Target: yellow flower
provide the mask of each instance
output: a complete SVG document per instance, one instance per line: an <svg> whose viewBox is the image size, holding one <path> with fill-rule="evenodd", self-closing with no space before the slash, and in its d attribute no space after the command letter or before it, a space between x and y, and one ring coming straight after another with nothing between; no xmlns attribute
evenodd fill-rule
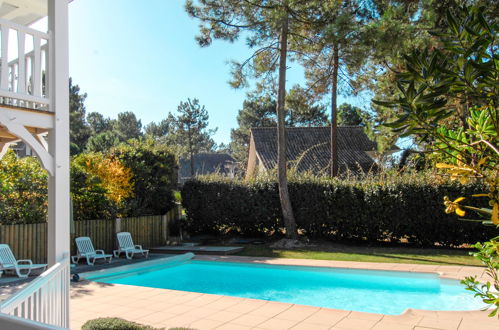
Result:
<svg viewBox="0 0 499 330"><path fill-rule="evenodd" d="M491 219L494 224L499 225L499 203L495 202L492 209L492 215Z"/></svg>
<svg viewBox="0 0 499 330"><path fill-rule="evenodd" d="M444 204L446 207L445 212L448 214L452 213L456 213L459 217L463 217L466 213L461 207L458 203L465 199L465 197L460 197L452 201L446 196L444 198Z"/></svg>

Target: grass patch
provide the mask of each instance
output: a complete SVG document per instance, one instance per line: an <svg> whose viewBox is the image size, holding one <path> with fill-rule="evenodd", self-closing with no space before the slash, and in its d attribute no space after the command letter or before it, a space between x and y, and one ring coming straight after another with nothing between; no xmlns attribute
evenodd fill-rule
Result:
<svg viewBox="0 0 499 330"><path fill-rule="evenodd" d="M274 249L269 246L271 244L257 245L246 244L244 250L235 255L244 256L282 258L309 259L347 261L393 263L427 264L442 265L483 266L480 262L468 254L474 249L455 249L396 247L383 247L355 246L339 244L322 244L310 247L290 250Z"/></svg>

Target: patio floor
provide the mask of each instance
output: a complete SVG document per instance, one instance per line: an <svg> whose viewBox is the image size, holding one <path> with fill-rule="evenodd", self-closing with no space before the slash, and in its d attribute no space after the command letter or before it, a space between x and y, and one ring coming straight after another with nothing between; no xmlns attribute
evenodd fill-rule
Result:
<svg viewBox="0 0 499 330"><path fill-rule="evenodd" d="M199 330L218 329L268 329L272 330L287 329L392 329L403 330L407 329L418 330L429 329L490 330L499 328L499 321L495 318L488 318L484 312L477 311L455 312L444 312L409 310L398 316L346 311L251 299L181 291L83 281L72 284L71 329L78 329L88 320L100 317L118 317L160 328L166 328L184 326ZM312 260L278 259L225 256L196 256L198 260L219 260L237 262L252 262L276 264L356 268L423 272L438 272L443 276L451 278L460 278L470 275L476 275L485 280L484 269L479 267L424 265L367 263Z"/></svg>

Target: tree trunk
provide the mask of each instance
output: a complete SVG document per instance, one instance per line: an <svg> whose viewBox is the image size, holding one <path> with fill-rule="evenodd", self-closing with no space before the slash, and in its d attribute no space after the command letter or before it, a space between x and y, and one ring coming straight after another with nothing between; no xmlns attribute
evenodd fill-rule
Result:
<svg viewBox="0 0 499 330"><path fill-rule="evenodd" d="M190 176L191 178L194 177L194 160L193 156L194 156L192 139L192 135L190 132L190 127L188 127L188 135L189 145L188 150L189 148L190 162Z"/></svg>
<svg viewBox="0 0 499 330"><path fill-rule="evenodd" d="M338 77L339 55L338 46L336 42L333 47L333 71L331 85L332 89L331 94L331 131L330 152L331 156L330 163L330 176L335 178L338 174L338 158L337 135L337 83Z"/></svg>
<svg viewBox="0 0 499 330"><path fill-rule="evenodd" d="M297 239L296 225L288 189L287 175L286 146L285 119L286 65L287 49L288 17L286 16L281 27L280 44L279 75L278 91L277 110L277 133L278 137L277 144L278 151L277 168L279 194L283 217L286 230L286 238Z"/></svg>
<svg viewBox="0 0 499 330"><path fill-rule="evenodd" d="M190 164L191 178L194 177L194 160L193 155L194 157L192 150L190 153Z"/></svg>

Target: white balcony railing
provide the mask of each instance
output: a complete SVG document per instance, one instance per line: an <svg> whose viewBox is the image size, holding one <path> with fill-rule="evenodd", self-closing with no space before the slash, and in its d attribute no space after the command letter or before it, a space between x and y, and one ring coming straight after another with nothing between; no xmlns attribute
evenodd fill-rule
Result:
<svg viewBox="0 0 499 330"><path fill-rule="evenodd" d="M70 269L69 256L65 256L63 260L57 263L35 279L24 288L3 302L0 306L0 312L14 316L63 328L69 328L69 301L70 279Z"/></svg>
<svg viewBox="0 0 499 330"><path fill-rule="evenodd" d="M43 110L49 110L49 100L47 87L50 70L48 66L50 38L49 34L20 25L4 19L0 19L1 54L0 65L0 93L1 103L16 106L25 107Z"/></svg>

